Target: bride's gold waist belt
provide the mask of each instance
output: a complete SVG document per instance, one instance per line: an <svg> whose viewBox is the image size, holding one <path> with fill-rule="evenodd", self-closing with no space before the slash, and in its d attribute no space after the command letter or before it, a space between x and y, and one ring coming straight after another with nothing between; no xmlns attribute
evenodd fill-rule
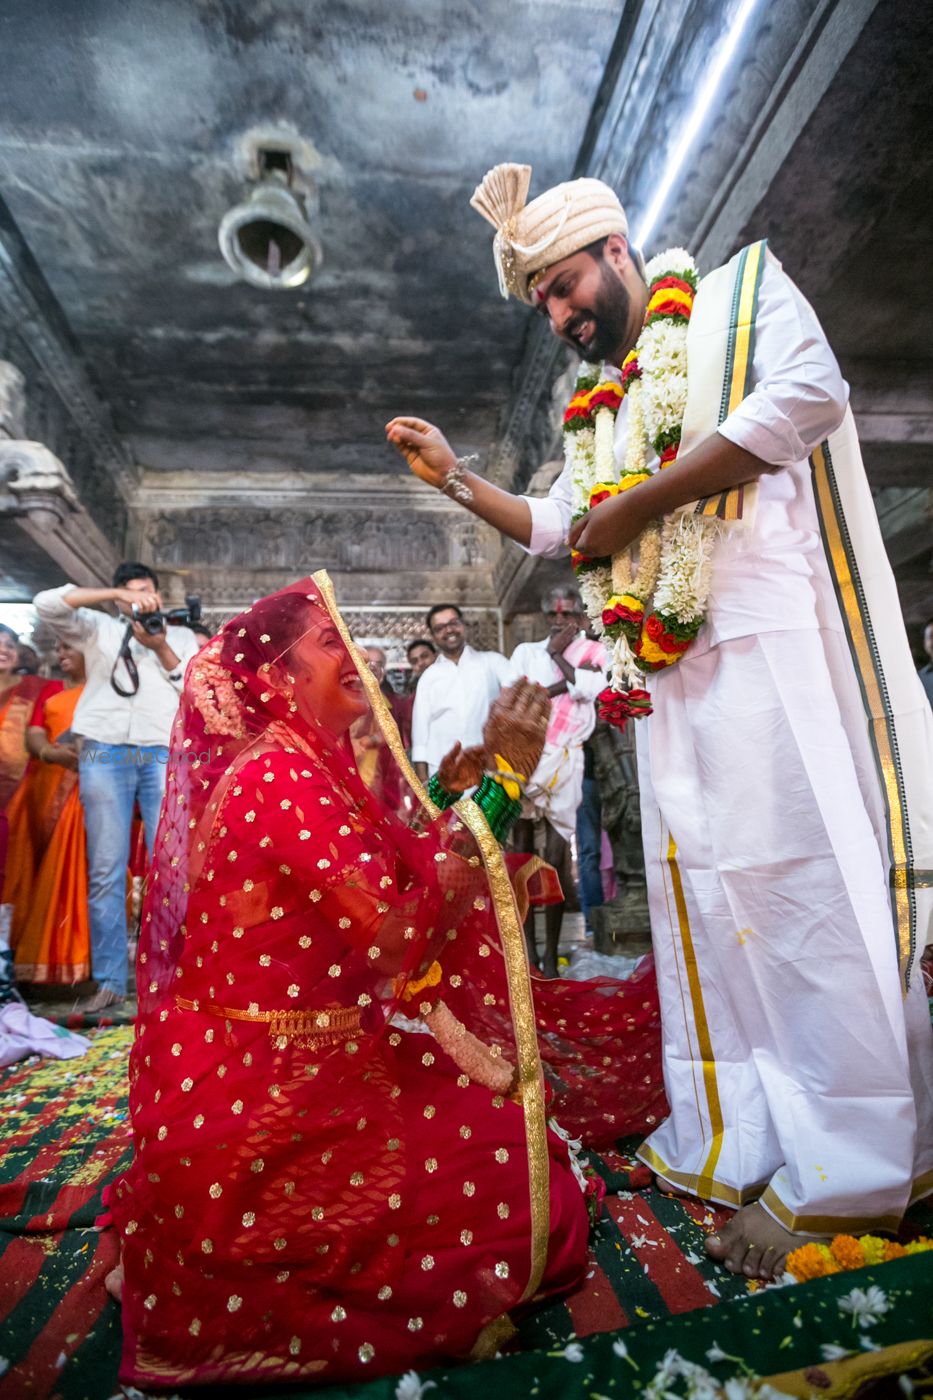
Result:
<svg viewBox="0 0 933 1400"><path fill-rule="evenodd" d="M359 1007L333 1007L316 1010L259 1010L257 1006L246 1009L226 1007L215 1003L189 999L176 995L175 1002L179 1009L198 1012L226 1020L267 1024L269 1036L277 1048L283 1049L290 1043L299 1048L316 1048L349 1040L361 1034L361 1012Z"/></svg>

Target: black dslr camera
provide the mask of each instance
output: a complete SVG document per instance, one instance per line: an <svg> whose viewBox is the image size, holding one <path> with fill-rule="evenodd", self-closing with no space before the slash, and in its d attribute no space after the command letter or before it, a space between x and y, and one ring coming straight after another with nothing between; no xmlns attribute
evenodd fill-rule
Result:
<svg viewBox="0 0 933 1400"><path fill-rule="evenodd" d="M197 595L186 595L184 607L164 611L142 612L135 603L132 608L132 615L134 622L138 622L148 634L155 635L161 632L168 625L192 627L201 621L201 598Z"/></svg>

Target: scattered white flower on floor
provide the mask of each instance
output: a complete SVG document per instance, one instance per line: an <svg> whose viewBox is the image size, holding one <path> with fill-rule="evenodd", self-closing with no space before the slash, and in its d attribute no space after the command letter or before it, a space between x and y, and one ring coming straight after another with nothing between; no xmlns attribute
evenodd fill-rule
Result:
<svg viewBox="0 0 933 1400"><path fill-rule="evenodd" d="M823 1360L827 1362L838 1361L843 1359L853 1354L851 1348L847 1348L834 1344L821 1344L821 1355Z"/></svg>
<svg viewBox="0 0 933 1400"><path fill-rule="evenodd" d="M616 1338L612 1345L612 1349L615 1356L623 1360L636 1371L640 1371L640 1366L634 1358L630 1356L626 1343L620 1338Z"/></svg>
<svg viewBox="0 0 933 1400"><path fill-rule="evenodd" d="M839 1310L851 1314L855 1323L862 1327L872 1326L891 1309L884 1291L876 1285L872 1285L866 1290L855 1288L849 1293L838 1300Z"/></svg>
<svg viewBox="0 0 933 1400"><path fill-rule="evenodd" d="M436 1383L432 1381L422 1382L417 1372L412 1370L401 1376L395 1390L396 1400L422 1400L429 1389L436 1388Z"/></svg>
<svg viewBox="0 0 933 1400"><path fill-rule="evenodd" d="M736 1362L748 1374L732 1377L722 1383L702 1366L683 1357L674 1349L667 1352L659 1368L643 1392L642 1400L678 1400L682 1396L687 1400L739 1400L782 1400L783 1394L765 1383L738 1358L731 1356L714 1343L707 1353L709 1360L724 1360ZM678 1387L677 1381L684 1381L683 1387Z"/></svg>
<svg viewBox="0 0 933 1400"><path fill-rule="evenodd" d="M880 1344L876 1342L871 1338L866 1335L861 1337L860 1344L863 1350L868 1351L876 1351L881 1350Z"/></svg>
<svg viewBox="0 0 933 1400"><path fill-rule="evenodd" d="M912 1396L914 1392L914 1385L909 1376L903 1375L898 1378L898 1385L904 1395Z"/></svg>
<svg viewBox="0 0 933 1400"><path fill-rule="evenodd" d="M579 1342L570 1342L564 1348L561 1354L565 1360L576 1363L582 1362L584 1358L584 1350Z"/></svg>
<svg viewBox="0 0 933 1400"><path fill-rule="evenodd" d="M746 1378L732 1377L725 1381L723 1388L723 1392L727 1400L749 1400L760 1393L753 1383Z"/></svg>

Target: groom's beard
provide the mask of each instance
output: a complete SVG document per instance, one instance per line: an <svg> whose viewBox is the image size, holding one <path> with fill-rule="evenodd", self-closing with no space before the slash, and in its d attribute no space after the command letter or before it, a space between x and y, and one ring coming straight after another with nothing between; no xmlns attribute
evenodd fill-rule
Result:
<svg viewBox="0 0 933 1400"><path fill-rule="evenodd" d="M631 299L625 286L605 259L600 259L600 284L591 308L575 313L561 337L568 343L586 360L594 363L619 359L626 353ZM595 329L591 339L585 343L574 334L591 320Z"/></svg>

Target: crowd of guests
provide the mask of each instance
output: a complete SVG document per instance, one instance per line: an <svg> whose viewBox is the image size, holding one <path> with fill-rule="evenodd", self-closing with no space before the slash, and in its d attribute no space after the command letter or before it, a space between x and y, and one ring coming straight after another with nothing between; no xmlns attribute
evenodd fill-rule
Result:
<svg viewBox="0 0 933 1400"><path fill-rule="evenodd" d="M412 641L406 650L412 677L408 695L397 694L386 681L386 654L377 648L368 648L370 664L386 694L418 776L425 781L435 774L442 759L458 742L466 750L480 744L491 705L503 689L523 677L544 687L550 698L550 717L543 754L533 774L516 776L522 791L523 811L510 836L514 850L540 856L568 881L570 845L576 839L581 908L588 926L591 909L603 902L599 797L587 745L596 723L595 699L606 683L608 657L602 644L587 635L587 621L578 592L572 586L553 589L541 601L548 632L541 640L519 644L509 658L497 651L474 649L468 642L462 610L455 604L436 604L425 617L429 636ZM558 976L558 953L565 903L557 900L546 907L544 952L537 947L534 909L526 917L526 937L532 963L550 977ZM377 759L359 751L369 736L354 736L361 768Z"/></svg>
<svg viewBox="0 0 933 1400"><path fill-rule="evenodd" d="M74 986L92 977L97 987L76 1003L75 1010L98 1014L124 1001L128 984L128 925L133 887L150 859L164 791L169 741L188 661L205 641L204 631L164 624L157 575L150 566L130 560L117 567L111 588L81 588L69 585L40 592L33 601L39 617L56 638L57 680L37 676L38 658L9 628L0 629L0 947L12 949L16 980L26 985ZM28 674L20 674L22 652L30 652Z"/></svg>
<svg viewBox="0 0 933 1400"><path fill-rule="evenodd" d="M33 600L40 620L55 635L55 679L43 677L38 652L0 624L0 953L12 948L16 981L27 986L74 987L93 979L96 987L75 1003L76 1010L101 1013L127 997L129 937L164 795L169 740L188 661L212 634L204 625L145 627L144 616L163 611L156 572L145 563L121 563L109 589L57 588L43 591ZM542 857L569 885L574 845L580 909L589 935L592 909L604 902L602 811L590 743L608 663L604 646L592 638L577 590L567 587L554 589L541 601L548 634L517 646L511 656L470 646L462 609L452 602L433 605L425 619L426 634L407 644L399 689L389 681L386 650L369 644L364 649L418 776L427 782L453 745L478 746L493 702L504 688L523 676L545 687L552 702L545 749L534 773L520 776L523 811L509 838L514 850ZM395 808L402 802L398 766L370 712L352 728L353 748L363 780ZM556 900L544 909L544 948L538 948L533 908L527 914L526 937L532 964L555 978L565 904ZM922 633L927 662L920 673L933 703L933 619Z"/></svg>
<svg viewBox="0 0 933 1400"><path fill-rule="evenodd" d="M93 1014L119 1006L128 994L130 937L163 799L171 733L188 661L212 634L208 628L145 624L146 617L163 612L157 573L147 565L130 560L117 567L111 588L89 589L68 585L43 591L33 600L40 622L55 637L53 678L41 675L41 657L10 628L0 625L0 949L11 949L16 981L26 988L93 988L75 1001L75 1010ZM456 742L468 749L480 743L493 700L521 676L546 687L552 704L545 751L534 774L518 775L524 807L510 839L515 850L539 855L569 880L569 844L576 838L581 908L588 927L591 908L603 901L599 799L587 743L595 724L595 696L605 683L606 657L601 644L589 638L578 593L558 588L542 601L548 632L540 641L518 645L511 657L470 646L462 611L456 604L437 604L426 614L426 634L407 644L400 688L389 682L387 654L380 645L363 648L417 773L426 782ZM396 759L370 712L351 731L360 775L393 807L403 802ZM528 913L526 935L533 964L555 977L564 903L547 906L543 957L536 944L534 910Z"/></svg>

